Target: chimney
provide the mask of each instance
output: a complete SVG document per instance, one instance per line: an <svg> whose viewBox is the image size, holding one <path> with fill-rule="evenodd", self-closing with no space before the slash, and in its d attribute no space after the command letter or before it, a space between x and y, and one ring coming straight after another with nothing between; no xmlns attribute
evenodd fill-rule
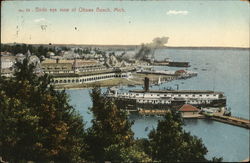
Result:
<svg viewBox="0 0 250 163"><path fill-rule="evenodd" d="M144 90L145 92L149 91L149 78L147 77L145 77L144 84Z"/></svg>
<svg viewBox="0 0 250 163"><path fill-rule="evenodd" d="M57 65L59 62L59 58L57 58L56 61Z"/></svg>

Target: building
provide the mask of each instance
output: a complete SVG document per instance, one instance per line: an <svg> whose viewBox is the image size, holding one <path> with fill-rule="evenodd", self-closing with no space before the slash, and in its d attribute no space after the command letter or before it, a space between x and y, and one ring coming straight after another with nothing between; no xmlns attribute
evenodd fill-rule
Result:
<svg viewBox="0 0 250 163"><path fill-rule="evenodd" d="M128 78L131 76L131 72L120 72L116 71L112 70L114 71L103 71L87 73L77 74L73 73L63 74L51 74L53 79L51 80L52 84L58 85L67 84L79 84L95 82L100 81L116 78Z"/></svg>
<svg viewBox="0 0 250 163"><path fill-rule="evenodd" d="M58 58L56 59L47 59L41 63L43 64L41 65L44 72L45 73L51 74L64 73L80 73L85 72L100 71L108 69L102 64L94 60L82 60L78 59L70 60L62 60Z"/></svg>
<svg viewBox="0 0 250 163"><path fill-rule="evenodd" d="M4 69L12 68L16 62L16 56L2 56L1 59L1 68Z"/></svg>
<svg viewBox="0 0 250 163"><path fill-rule="evenodd" d="M61 73L74 73L73 69L72 68L72 64L70 63L42 63L42 68L43 72L48 74Z"/></svg>
<svg viewBox="0 0 250 163"><path fill-rule="evenodd" d="M194 117L199 115L200 109L197 108L193 106L188 104L184 104L178 111L180 112L182 117Z"/></svg>

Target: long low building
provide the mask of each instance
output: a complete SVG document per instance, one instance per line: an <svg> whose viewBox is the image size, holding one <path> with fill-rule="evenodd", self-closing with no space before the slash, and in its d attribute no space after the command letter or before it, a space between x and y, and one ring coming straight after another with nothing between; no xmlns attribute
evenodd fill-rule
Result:
<svg viewBox="0 0 250 163"><path fill-rule="evenodd" d="M46 60L42 62L42 69L44 73L55 74L62 73L67 73L84 72L99 71L107 69L104 65L96 61L90 60L76 60L78 59L72 60L56 60L46 59Z"/></svg>
<svg viewBox="0 0 250 163"><path fill-rule="evenodd" d="M121 72L123 71L104 71L102 72L82 73L82 74L69 73L65 74L55 74L51 75L52 77L52 81L51 79L52 84L60 85L63 84L75 84L88 83L105 80L116 78L127 78L131 77L131 72L127 71Z"/></svg>

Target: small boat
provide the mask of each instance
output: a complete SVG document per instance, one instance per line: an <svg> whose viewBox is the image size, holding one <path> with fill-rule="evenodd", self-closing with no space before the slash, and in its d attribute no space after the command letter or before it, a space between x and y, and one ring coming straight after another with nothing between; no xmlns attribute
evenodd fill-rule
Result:
<svg viewBox="0 0 250 163"><path fill-rule="evenodd" d="M128 87L136 87L136 86L132 84L128 84Z"/></svg>

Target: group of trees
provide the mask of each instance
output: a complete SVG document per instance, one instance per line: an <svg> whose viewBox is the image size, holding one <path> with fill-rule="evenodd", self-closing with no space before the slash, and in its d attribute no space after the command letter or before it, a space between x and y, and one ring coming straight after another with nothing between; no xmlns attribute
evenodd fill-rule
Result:
<svg viewBox="0 0 250 163"><path fill-rule="evenodd" d="M148 139L135 139L131 127L133 123L129 121L125 113L116 106L113 100L102 95L101 89L97 87L92 90L91 96L93 105L90 109L93 113L92 128L84 129L83 119L75 109L69 105L69 99L65 91L56 91L50 84L50 77L46 75L38 77L32 73L34 66L28 62L27 57L23 62L16 64L15 78L0 78L0 126L1 130L0 135L0 156L4 160L11 162L29 161L46 162L52 161L57 162L83 162L90 161L101 162L105 161L120 162L171 162L210 161L205 158L207 150L201 140L184 131L182 127L182 120L179 114L174 112L167 113L164 120L159 121L157 128L151 131ZM213 161L221 161L221 159L214 158Z"/></svg>
<svg viewBox="0 0 250 163"><path fill-rule="evenodd" d="M6 44L1 44L1 50L2 52L6 51L11 53L15 55L19 53L26 54L28 50L33 54L40 58L43 56L45 57L49 57L49 56L48 52L52 52L56 55L61 55L59 54L63 51L68 51L71 49L65 46L55 47L54 45L50 45L50 44L46 46L41 45L39 46L30 45L22 44L16 44L12 45ZM82 49L80 48L76 48L75 50L74 48L74 53L76 53L80 55L89 54L91 54L92 48L86 48ZM106 52L98 48L93 48L93 50L95 53L96 54L100 54L105 55L106 53Z"/></svg>
<svg viewBox="0 0 250 163"><path fill-rule="evenodd" d="M30 51L34 52L34 47L32 45L28 45L28 46L25 44L7 45L9 44L1 44L1 51L7 51L13 54L23 53L24 54L26 53L29 48L30 50Z"/></svg>
<svg viewBox="0 0 250 163"><path fill-rule="evenodd" d="M78 162L82 160L85 147L84 134L84 127L82 118L68 102L68 95L63 91L55 91L49 84L49 77L47 76L38 77L33 74L34 65L28 64L28 60L26 58L22 63L18 62L16 65L15 77L6 79L0 78L0 126L1 130L0 135L0 156L5 160L12 162L16 162L32 160L33 161L47 162L51 160L58 162Z"/></svg>
<svg viewBox="0 0 250 163"><path fill-rule="evenodd" d="M49 56L48 52L52 52L56 55L59 55L63 49L65 51L71 50L70 49L64 46L60 47L61 48L56 48L56 47L51 45L45 46L39 45L41 46L37 46L22 44L17 44L11 45L5 44L1 44L1 50L2 52L6 51L11 53L15 55L19 53L26 54L28 50L33 54L40 58L43 56L45 57L49 57Z"/></svg>
<svg viewBox="0 0 250 163"><path fill-rule="evenodd" d="M76 48L75 50L74 48L74 53L76 53L80 55L86 54L90 54L91 52L91 48L86 48L82 49L80 48Z"/></svg>

